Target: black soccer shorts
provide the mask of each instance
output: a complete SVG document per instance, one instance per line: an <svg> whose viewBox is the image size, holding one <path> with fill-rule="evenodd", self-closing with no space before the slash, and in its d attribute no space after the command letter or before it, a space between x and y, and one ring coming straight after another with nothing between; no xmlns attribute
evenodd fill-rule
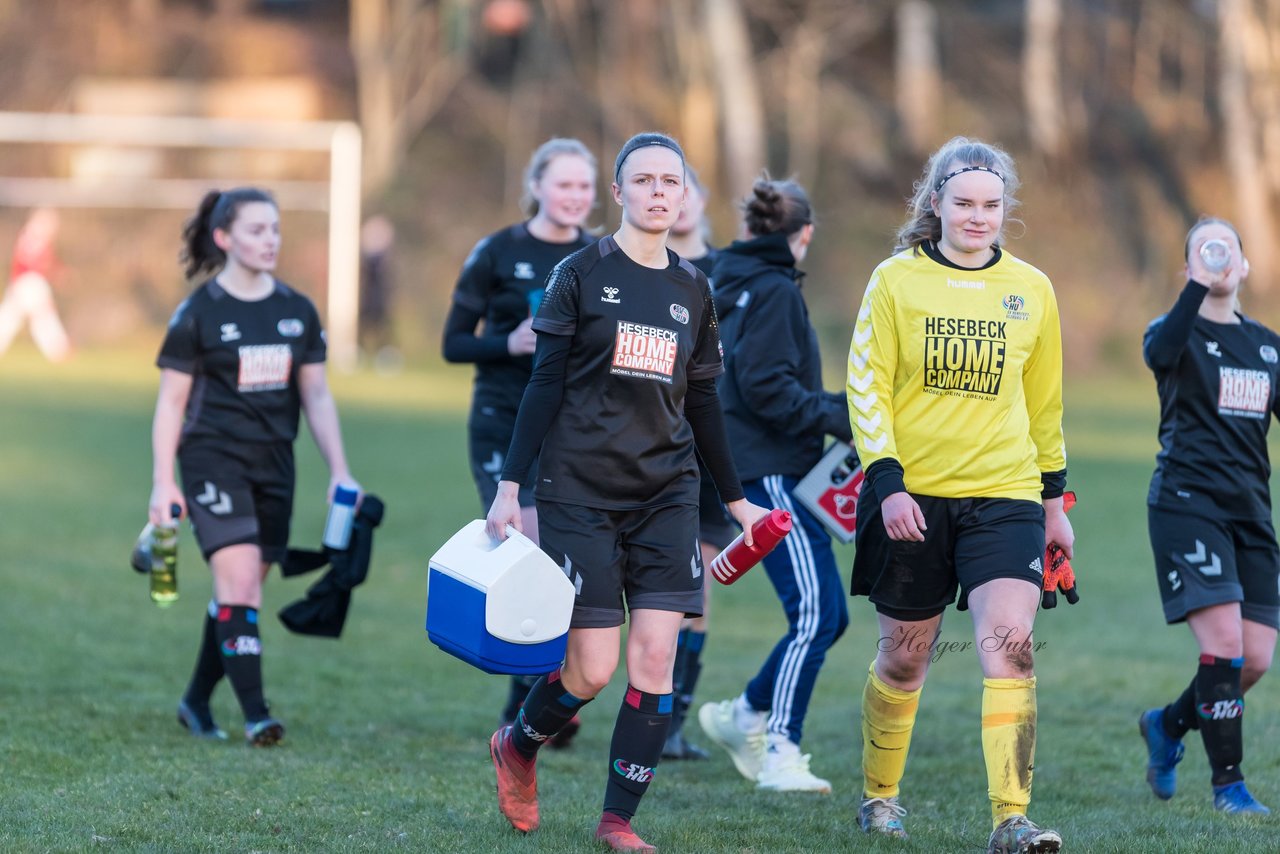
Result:
<svg viewBox="0 0 1280 854"><path fill-rule="evenodd" d="M288 545L295 481L295 471L292 442L259 443L201 438L182 442L177 455L190 519L196 539L206 560L216 551L232 545L255 544L261 548L263 560L269 563L283 561Z"/></svg>
<svg viewBox="0 0 1280 854"><path fill-rule="evenodd" d="M959 596L958 608L965 611L970 591L995 578L1021 578L1039 587L1043 580L1043 557L1045 549L1045 514L1040 502L1003 498L944 498L912 494L922 511L927 525L924 542L891 540L884 528L879 502L870 489L864 489L859 499L855 557L852 576L851 595L867 595L880 613L901 621L922 621L938 615Z"/></svg>
<svg viewBox="0 0 1280 854"><path fill-rule="evenodd" d="M483 512L487 513L497 495L497 486L513 434L517 410L477 404L473 405L468 422L468 444L471 472L482 504ZM535 503L533 489L537 476L537 465L535 460L526 483L519 489L519 503L521 507L533 507Z"/></svg>
<svg viewBox="0 0 1280 854"><path fill-rule="evenodd" d="M1170 624L1185 621L1190 612L1215 605L1239 601L1243 618L1273 628L1280 628L1280 552L1271 520L1221 520L1175 512L1156 507L1148 507L1149 532L1155 559L1156 574L1166 622Z"/></svg>
<svg viewBox="0 0 1280 854"><path fill-rule="evenodd" d="M545 501L537 503L541 549L564 569L577 590L571 628L604 628L622 625L627 610L646 609L681 612L691 617L702 615L704 572L698 544L698 508L691 505L675 505L629 510L610 510Z"/></svg>

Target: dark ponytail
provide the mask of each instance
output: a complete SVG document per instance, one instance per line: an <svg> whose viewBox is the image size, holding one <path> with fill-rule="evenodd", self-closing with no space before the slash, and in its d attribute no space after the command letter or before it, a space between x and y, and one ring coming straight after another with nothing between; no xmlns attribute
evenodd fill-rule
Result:
<svg viewBox="0 0 1280 854"><path fill-rule="evenodd" d="M746 227L751 235L758 237L778 233L790 236L806 225L814 223L814 216L808 196L804 189L796 182L771 180L766 170L753 186L751 194L741 203Z"/></svg>
<svg viewBox="0 0 1280 854"><path fill-rule="evenodd" d="M216 272L225 264L226 256L213 239L214 229L228 230L234 222L241 205L254 202L265 202L278 207L274 197L266 191L251 186L224 191L209 191L202 200L195 215L186 222L182 231L183 245L179 258L184 265L187 278L192 279L202 274Z"/></svg>

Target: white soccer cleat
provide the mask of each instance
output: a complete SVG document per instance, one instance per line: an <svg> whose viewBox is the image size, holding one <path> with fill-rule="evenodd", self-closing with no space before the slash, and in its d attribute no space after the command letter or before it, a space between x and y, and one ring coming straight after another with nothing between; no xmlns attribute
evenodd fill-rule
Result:
<svg viewBox="0 0 1280 854"><path fill-rule="evenodd" d="M782 792L806 792L822 794L830 794L832 790L831 782L813 775L809 767L810 755L797 752L784 753L768 752L765 757L762 770L757 779L757 789Z"/></svg>
<svg viewBox="0 0 1280 854"><path fill-rule="evenodd" d="M735 718L734 701L728 700L717 703L706 703L699 709L698 720L710 740L727 751L739 773L752 782L756 782L762 770L766 746L766 738L764 730L764 716L760 715L760 726L758 731L748 732L739 727Z"/></svg>

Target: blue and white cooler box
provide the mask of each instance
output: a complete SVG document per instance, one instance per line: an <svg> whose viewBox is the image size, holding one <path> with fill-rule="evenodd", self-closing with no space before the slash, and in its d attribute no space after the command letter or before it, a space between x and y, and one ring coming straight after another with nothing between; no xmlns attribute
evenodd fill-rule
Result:
<svg viewBox="0 0 1280 854"><path fill-rule="evenodd" d="M508 526L508 539L497 543L485 533L485 520L475 520L451 537L430 559L426 624L429 639L443 650L488 673L541 674L554 670L563 661L576 590L562 569L528 538Z"/></svg>

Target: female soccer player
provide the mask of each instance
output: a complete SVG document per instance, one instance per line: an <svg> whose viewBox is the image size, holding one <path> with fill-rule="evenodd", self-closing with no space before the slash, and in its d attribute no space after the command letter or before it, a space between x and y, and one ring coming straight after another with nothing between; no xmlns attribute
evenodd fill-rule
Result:
<svg viewBox="0 0 1280 854"><path fill-rule="evenodd" d="M864 797L858 819L864 830L906 837L898 795L922 686L945 608L959 596L959 608L971 610L983 676L982 739L994 828L988 843L989 853L1059 851L1059 833L1038 827L1027 818L1036 734L1036 707L1031 634L1040 597L1046 545L1055 542L1071 557L1074 537L1063 508L1065 454L1061 423L1061 341L1056 298L1046 275L1002 249L1001 238L1019 186L1013 162L1004 150L958 136L934 153L915 189L907 220L898 233L898 251L872 273L855 326L848 367L849 411L867 481L860 498L852 593L868 596L877 609L881 639L862 697Z"/></svg>
<svg viewBox="0 0 1280 854"><path fill-rule="evenodd" d="M715 298L726 355L726 372L719 383L733 455L748 498L759 505L790 511L794 526L784 545L764 558L764 565L788 619L788 629L738 699L703 705L698 718L711 739L729 752L740 772L763 790L830 793L832 784L809 771L809 757L799 751L806 709L827 651L849 624L844 589L828 534L819 520L793 500L793 489L822 456L824 438L828 433L848 443L852 438L844 393L823 392L819 346L800 287L802 275L795 266L804 259L815 231L814 215L806 192L796 182L770 180L767 175L757 181L743 205L748 240L738 241L720 252L715 265Z"/></svg>
<svg viewBox="0 0 1280 854"><path fill-rule="evenodd" d="M1271 519L1267 434L1272 414L1280 415L1276 392L1280 335L1238 312L1237 291L1250 270L1236 228L1222 219L1204 218L1192 227L1185 240L1186 284L1170 313L1151 322L1144 337L1144 359L1155 374L1160 401L1160 450L1148 497L1149 530L1166 622L1187 622L1200 648L1198 668L1186 691L1165 707L1148 710L1140 717L1140 730L1149 751L1147 780L1158 799L1172 798L1186 731L1198 728L1208 757L1215 809L1230 813L1269 813L1247 790L1242 771L1244 694L1270 669L1280 623L1280 555ZM1210 240L1224 244L1230 260L1224 270L1209 270L1200 251Z"/></svg>
<svg viewBox="0 0 1280 854"><path fill-rule="evenodd" d="M246 739L254 746L270 746L282 739L285 727L270 714L263 692L258 614L263 580L272 563L284 558L288 541L295 477L293 450L301 409L330 472L329 495L339 483L359 488L348 471L335 404L325 376L326 347L319 318L311 301L273 276L281 241L278 209L272 196L257 188L209 192L185 228L183 258L188 279L208 277L173 315L157 361L161 376L152 434L154 465L149 514L152 524L171 524L171 504L190 515L198 543L213 572L214 592L193 677L178 707L178 720L197 736L226 739L208 710L211 692L225 673L244 711ZM176 485L174 461L180 463L183 487Z"/></svg>
<svg viewBox="0 0 1280 854"><path fill-rule="evenodd" d="M475 363L476 371L468 431L472 474L485 510L492 504L515 422L517 405L532 370L535 335L531 326L548 273L561 259L593 242L583 229L596 201L596 159L578 139L553 138L540 146L533 154L525 171L526 195L522 204L529 218L482 239L468 257L459 278L444 333L444 358L451 363ZM500 720L512 722L534 679L513 675ZM531 486L520 492L523 530L536 541L539 533ZM556 745L564 746L572 735L567 728ZM483 320L483 334L476 332Z"/></svg>
<svg viewBox="0 0 1280 854"><path fill-rule="evenodd" d="M711 584L704 578L704 600L702 616L687 620L679 635L673 679L674 703L671 727L662 755L664 759L705 760L709 755L706 750L686 739L683 728L702 668L701 661L708 628ZM709 227L705 217L706 193L696 171L686 164L686 197L678 218L669 233L667 246L680 257L690 262L710 279L717 251L707 243ZM737 534L721 502L712 477L699 457L700 488L699 497L699 543L704 565L709 565L719 552L730 544Z"/></svg>
<svg viewBox="0 0 1280 854"><path fill-rule="evenodd" d="M715 314L706 277L665 247L685 194L685 162L680 146L668 136L649 132L630 138L617 155L612 192L623 213L618 232L568 257L554 268L533 327L538 334L536 367L520 406L515 432L488 521L489 535L502 539L507 524L521 526L518 492L540 447L537 500L543 550L563 567L578 589L563 667L536 682L513 724L495 731L489 747L497 775L499 808L515 828L528 833L539 825L535 765L537 750L607 685L618 663L621 626L630 610L626 657L628 685L612 736L603 811L595 836L615 850L652 851L629 824L658 764L671 719L673 662L682 619L702 612L703 568L698 549L696 444L734 518L747 529L766 512L744 499L728 449L714 379L722 371Z"/></svg>

